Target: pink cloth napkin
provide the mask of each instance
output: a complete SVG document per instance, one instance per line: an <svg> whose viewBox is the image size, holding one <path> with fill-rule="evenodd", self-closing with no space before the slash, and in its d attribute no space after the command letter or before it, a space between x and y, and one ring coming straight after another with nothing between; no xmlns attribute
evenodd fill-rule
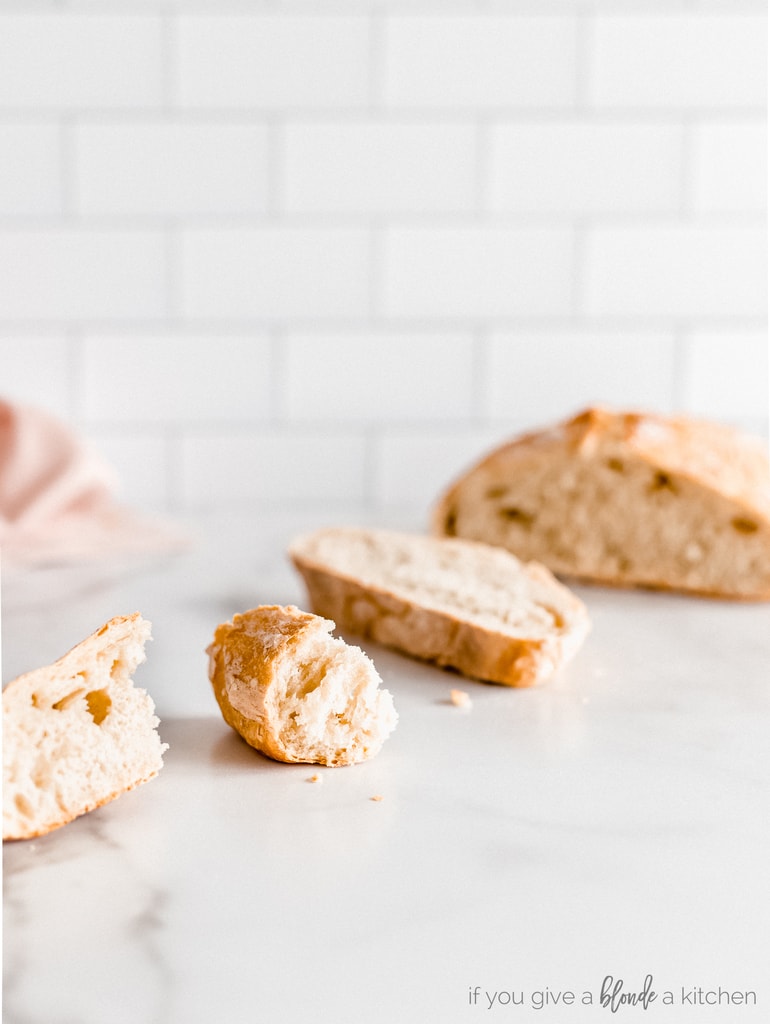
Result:
<svg viewBox="0 0 770 1024"><path fill-rule="evenodd" d="M167 551L186 546L187 537L169 525L146 519L116 503L113 496L118 481L114 470L67 427L49 414L30 407L18 406L0 400L0 545L4 563L35 566L78 562Z"/></svg>

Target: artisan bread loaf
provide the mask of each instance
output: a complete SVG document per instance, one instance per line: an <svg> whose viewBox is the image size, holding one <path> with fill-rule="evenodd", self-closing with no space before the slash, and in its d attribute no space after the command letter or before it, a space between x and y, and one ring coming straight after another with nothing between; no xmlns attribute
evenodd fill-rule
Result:
<svg viewBox="0 0 770 1024"><path fill-rule="evenodd" d="M162 754L166 747L157 735L153 702L146 692L132 686L131 675L144 659L144 645L150 634L150 623L136 615L114 618L52 665L29 672L12 681L3 692L3 839L19 839L42 835L103 804L155 776L162 766Z"/></svg>
<svg viewBox="0 0 770 1024"><path fill-rule="evenodd" d="M561 425L518 438L493 452L462 476L437 503L433 527L438 534L474 539L507 548L522 558L540 560L556 573L602 583L670 589L728 598L770 599L770 469L763 445L721 425L689 419L615 412L594 407Z"/></svg>
<svg viewBox="0 0 770 1024"><path fill-rule="evenodd" d="M581 645L590 626L585 606L540 564L524 564L507 552L479 543L378 530L341 528L322 530L295 540L288 552L305 581L314 611L332 617L342 627L421 659L457 669L468 676L514 686L530 686L552 675Z"/></svg>
<svg viewBox="0 0 770 1024"><path fill-rule="evenodd" d="M335 767L360 762L376 755L398 722L390 692L378 688L381 680L372 662L361 650L329 635L336 623L290 606L262 606L235 616L232 621L217 626L213 642L208 648L210 681L225 721L258 751L278 761L316 763Z"/></svg>

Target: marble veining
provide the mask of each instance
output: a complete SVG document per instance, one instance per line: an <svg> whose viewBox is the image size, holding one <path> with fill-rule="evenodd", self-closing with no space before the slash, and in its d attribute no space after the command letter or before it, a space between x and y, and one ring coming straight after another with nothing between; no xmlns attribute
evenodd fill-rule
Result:
<svg viewBox="0 0 770 1024"><path fill-rule="evenodd" d="M471 989L598 992L608 973L639 989L650 972L657 988L714 987L755 990L760 1004L711 1009L703 1020L760 1022L770 1011L766 866L769 851L767 730L770 607L580 587L595 625L584 649L558 679L536 690L518 691L472 682L365 643L395 699L401 723L376 760L353 768L327 769L274 764L252 751L222 723L209 690L203 650L217 621L252 602L305 600L299 584L283 562L282 543L300 522L272 523L260 548L250 522L237 527L209 524L199 549L175 562L85 590L61 611L53 639L77 638L114 613L139 609L153 621L155 638L136 680L155 696L169 750L159 778L44 838L4 846L4 1021L8 1024L195 1024L463 1022L480 1018L565 1023L611 1019L601 1006L486 1007L468 1002ZM30 602L31 584L22 602L8 601L3 632L8 664L38 664L53 640L35 641L48 614L44 596ZM659 1000L646 1011L623 1009L615 1018L673 1022L696 1020L689 1006L662 1007ZM448 690L461 684L473 697L469 712L451 705ZM306 781L317 770L323 784Z"/></svg>

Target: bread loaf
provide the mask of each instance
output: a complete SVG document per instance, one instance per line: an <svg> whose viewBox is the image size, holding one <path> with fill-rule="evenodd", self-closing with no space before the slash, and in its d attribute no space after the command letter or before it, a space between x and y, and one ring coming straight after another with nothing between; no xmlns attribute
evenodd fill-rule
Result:
<svg viewBox="0 0 770 1024"><path fill-rule="evenodd" d="M155 776L162 766L162 754L166 747L157 735L153 702L146 692L133 686L130 677L144 658L144 645L150 634L150 624L137 615L114 618L52 665L29 672L12 681L3 692L3 839L21 839L42 835L107 802Z"/></svg>
<svg viewBox="0 0 770 1024"><path fill-rule="evenodd" d="M588 632L589 622L585 606L540 564L524 564L507 552L479 543L376 530L342 528L323 530L297 539L288 551L306 584L312 606L317 613L333 617L339 626L406 653L483 680L515 686L529 686L548 678L578 650Z"/></svg>
<svg viewBox="0 0 770 1024"><path fill-rule="evenodd" d="M213 642L208 648L210 681L225 721L256 749L277 761L317 763L332 766L352 764L375 756L398 721L390 692L378 689L380 678L371 660L359 649L329 635L335 623L304 612L293 606L262 606L235 616L232 621L217 626Z"/></svg>
<svg viewBox="0 0 770 1024"><path fill-rule="evenodd" d="M616 412L593 408L560 425L518 438L487 456L449 488L436 507L433 524L436 534L473 539L504 547L524 559L538 559L556 573L605 584L663 588L727 598L770 599L770 469L763 445L724 426L690 419Z"/></svg>

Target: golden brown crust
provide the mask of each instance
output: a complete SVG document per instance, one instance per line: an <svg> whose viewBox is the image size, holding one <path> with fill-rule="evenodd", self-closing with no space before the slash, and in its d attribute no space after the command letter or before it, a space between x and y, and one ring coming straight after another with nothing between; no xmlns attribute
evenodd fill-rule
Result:
<svg viewBox="0 0 770 1024"><path fill-rule="evenodd" d="M155 778L159 774L156 770L116 791L98 801L90 803L71 815L64 815L54 822L50 822L44 827L12 834L3 834L3 842L16 841L39 838L48 834L86 814L110 803L124 794Z"/></svg>
<svg viewBox="0 0 770 1024"><path fill-rule="evenodd" d="M566 428L578 448L591 443L593 438L615 441L621 447L627 447L650 463L693 482L713 489L743 505L748 513L770 518L770 476L768 469L767 454L757 442L725 425L688 417L668 417L630 412L615 413L603 408L591 408L567 423Z"/></svg>
<svg viewBox="0 0 770 1024"><path fill-rule="evenodd" d="M319 614L332 618L342 628L439 666L453 668L470 677L516 687L530 687L552 675L581 645L589 627L584 607L574 596L565 591L561 596L568 604L573 620L568 628L544 638L516 638L440 610L429 608L384 589L318 563L304 551L301 542L290 547L289 555L306 584L312 608ZM558 586L542 566L521 566L523 572L548 577Z"/></svg>
<svg viewBox="0 0 770 1024"><path fill-rule="evenodd" d="M349 730L342 742L309 746L292 732L292 716L285 708L286 674L302 677L312 669L312 662L321 640L322 648L334 644L344 647L343 642L327 637L336 623L291 606L262 606L234 617L232 621L218 626L212 644L206 649L209 656L209 676L224 719L249 745L274 760L292 763L317 763L329 766L341 766L360 762L376 753L379 747L368 732L365 738ZM370 668L374 678L378 681L372 665L359 650L357 654ZM390 700L389 694L381 690L377 698Z"/></svg>
<svg viewBox="0 0 770 1024"><path fill-rule="evenodd" d="M275 682L276 667L280 660L292 653L309 632L319 631L319 619L293 606L262 606L234 616L232 621L217 626L212 644L206 649L210 659L210 677L216 698L226 722L253 747L267 756L280 761L296 761L300 759L291 756L279 739L280 727L271 713L270 695ZM247 715L232 704L229 684L234 674L250 681L249 692L251 705Z"/></svg>
<svg viewBox="0 0 770 1024"><path fill-rule="evenodd" d="M617 413L602 407L592 407L556 426L524 434L492 451L473 468L473 472L487 470L492 474L499 468L505 468L534 455L539 458L549 449L559 450L566 447L576 451L584 451L607 441L616 443L621 450L630 449L653 465L714 489L744 505L747 513L770 519L770 478L767 455L761 444L724 425L686 417L672 417L634 412ZM446 519L466 478L465 473L449 487L436 505L433 514L434 532L446 535Z"/></svg>
<svg viewBox="0 0 770 1024"><path fill-rule="evenodd" d="M587 458L600 449L604 456L615 454L620 459L634 456L654 470L709 491L733 505L736 518L745 517L750 527L770 531L770 464L763 444L726 426L688 417L672 417L634 412L617 412L594 406L557 425L520 436L492 451L451 485L433 508L431 524L434 535L456 535L459 504L468 479L477 476L490 484L520 477L551 454L570 452ZM770 600L770 573L767 585L758 583L745 592L673 582L663 579L632 580L611 572L569 572L552 564L554 570L586 582L623 587L630 586L689 593L701 596L749 601Z"/></svg>

